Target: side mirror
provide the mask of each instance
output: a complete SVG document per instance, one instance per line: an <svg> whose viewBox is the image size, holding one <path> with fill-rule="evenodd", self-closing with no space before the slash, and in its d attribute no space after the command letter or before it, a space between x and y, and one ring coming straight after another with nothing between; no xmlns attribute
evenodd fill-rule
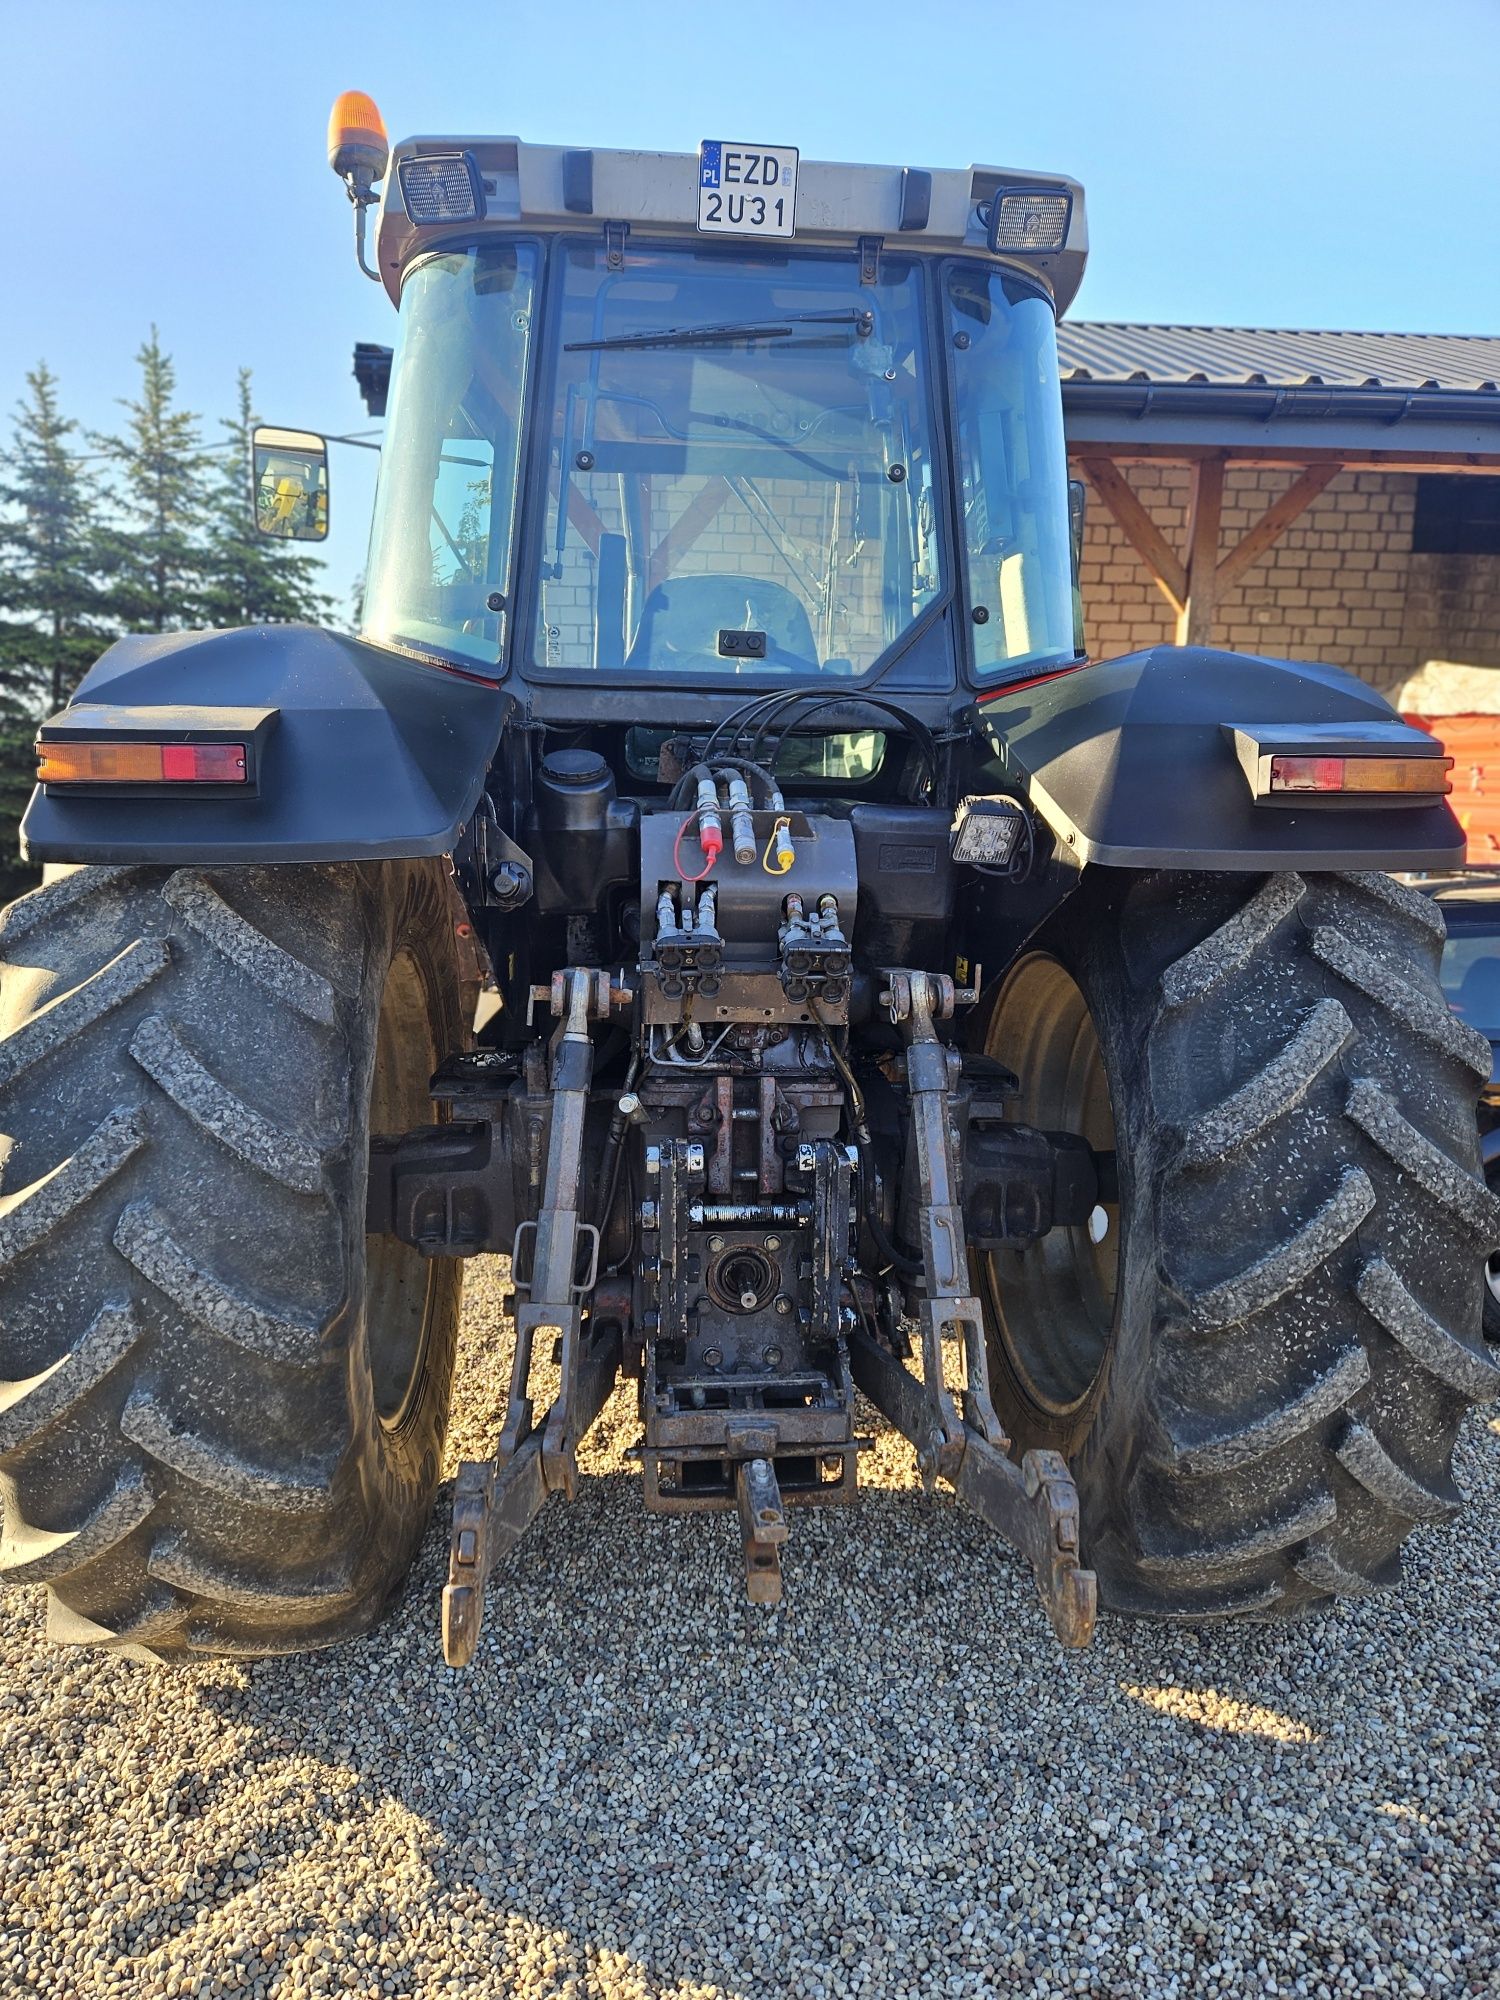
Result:
<svg viewBox="0 0 1500 2000"><path fill-rule="evenodd" d="M1085 651L1085 638L1081 583L1087 489L1083 480L1068 480L1068 505L1075 650L1079 655Z"/></svg>
<svg viewBox="0 0 1500 2000"><path fill-rule="evenodd" d="M257 425L252 435L252 497L256 531L271 538L319 542L327 537L329 500L327 445L318 434Z"/></svg>

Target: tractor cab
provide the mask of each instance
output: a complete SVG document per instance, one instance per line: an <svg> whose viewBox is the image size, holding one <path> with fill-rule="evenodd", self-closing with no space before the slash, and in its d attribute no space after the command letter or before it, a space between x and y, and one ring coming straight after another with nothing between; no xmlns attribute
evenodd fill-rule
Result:
<svg viewBox="0 0 1500 2000"><path fill-rule="evenodd" d="M364 636L500 678L754 691L817 678L848 692L877 677L939 689L994 681L1072 659L1076 645L1067 481L1054 320L1078 284L1084 257L1082 194L1074 183L977 168L950 173L800 164L792 150L708 142L691 157L571 151L503 140L406 143L388 163L376 242L377 271L400 309L364 609Z"/></svg>

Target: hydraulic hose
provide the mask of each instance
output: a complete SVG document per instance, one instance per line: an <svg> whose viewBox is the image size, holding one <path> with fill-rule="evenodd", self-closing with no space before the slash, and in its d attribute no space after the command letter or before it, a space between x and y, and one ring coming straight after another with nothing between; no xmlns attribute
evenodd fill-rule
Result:
<svg viewBox="0 0 1500 2000"><path fill-rule="evenodd" d="M640 1054L633 1053L608 1128L601 1165L601 1196L596 1218L601 1244L612 1219L617 1195L620 1170L623 1158L623 1142L629 1119L624 1105L633 1095L640 1068Z"/></svg>

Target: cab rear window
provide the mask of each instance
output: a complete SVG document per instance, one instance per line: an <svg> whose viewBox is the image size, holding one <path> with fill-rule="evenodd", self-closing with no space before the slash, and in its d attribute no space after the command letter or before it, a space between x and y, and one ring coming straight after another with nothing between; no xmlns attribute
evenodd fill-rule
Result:
<svg viewBox="0 0 1500 2000"><path fill-rule="evenodd" d="M885 758L886 734L878 730L790 738L782 745L774 766L781 781L861 783L877 775ZM632 778L645 781L656 780L661 747L675 731L637 726L628 732L625 741L625 764Z"/></svg>

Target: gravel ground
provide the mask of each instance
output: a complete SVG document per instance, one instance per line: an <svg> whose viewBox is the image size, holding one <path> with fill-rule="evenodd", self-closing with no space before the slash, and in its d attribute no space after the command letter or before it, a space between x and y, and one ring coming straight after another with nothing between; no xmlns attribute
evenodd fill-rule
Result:
<svg viewBox="0 0 1500 2000"><path fill-rule="evenodd" d="M867 1996L1095 1993L1128 1996L1500 1993L1500 1657L1495 1646L1500 1420L1472 1419L1458 1468L1471 1505L1458 1528L1415 1535L1403 1592L1299 1626L1210 1633L1106 1622L1086 1656L1058 1653L1015 1558L948 1502L921 1497L898 1439L881 1434L861 1511L795 1518L783 1608L759 1613L741 1600L733 1522L646 1519L624 1449L635 1429L622 1391L589 1444L584 1492L571 1510L555 1500L498 1578L478 1662L466 1677L442 1668L436 1630L444 1507L401 1612L372 1638L319 1657L168 1673L45 1649L39 1591L0 1600L0 1995L374 1994L421 1996ZM471 1268L463 1366L470 1385L499 1379L501 1265ZM457 1417L455 1451L477 1456L493 1438L496 1397L471 1387Z"/></svg>

